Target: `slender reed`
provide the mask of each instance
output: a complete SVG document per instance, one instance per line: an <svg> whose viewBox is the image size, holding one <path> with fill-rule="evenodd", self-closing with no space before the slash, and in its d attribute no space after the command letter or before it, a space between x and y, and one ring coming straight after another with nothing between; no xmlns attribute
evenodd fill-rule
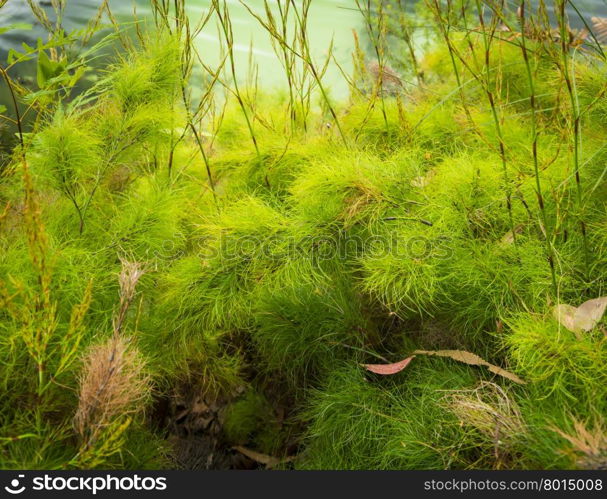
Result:
<svg viewBox="0 0 607 499"><path fill-rule="evenodd" d="M254 131L251 117L250 117L239 87L234 55L234 40L232 24L228 6L225 0L221 6L220 0L213 0L212 4L214 8L226 42L229 64L232 78L233 92L237 100L245 119L258 159L261 157L257 139Z"/></svg>
<svg viewBox="0 0 607 499"><path fill-rule="evenodd" d="M498 139L498 149L502 165L504 186L506 193L506 203L508 212L509 222L515 246L517 242L512 205L512 193L508 171L506 150L501 125L501 119L497 110L496 95L496 89L491 86L491 62L490 58L492 42L495 36L497 25L496 16L493 16L488 30L487 29L480 0L476 0L477 11L480 25L479 29L482 35L484 44L484 66L481 74L476 72L464 55L460 52L451 40L450 32L452 5L451 0L447 0L447 17L443 18L441 5L439 0L428 0L436 18L441 32L448 49L464 109L473 128L475 127L471 114L466 103L467 102L456 59L460 61L463 66L479 84L485 93L490 105L492 116Z"/></svg>
<svg viewBox="0 0 607 499"><path fill-rule="evenodd" d="M377 98L379 97L381 105L381 111L386 131L389 127L386 109L384 86L385 70L386 66L384 45L383 41L385 36L385 17L383 9L383 2L378 2L377 14L376 19L373 19L371 4L371 0L367 0L363 5L360 0L356 0L356 4L365 22L366 28L374 50L378 68L375 77L374 87L369 102L369 108L367 113L370 113L374 106Z"/></svg>
<svg viewBox="0 0 607 499"><path fill-rule="evenodd" d="M533 160L537 199L542 221L544 238L546 243L547 254L551 271L551 276L555 294L558 292L556 277L554 253L552 238L549 226L547 213L544 201L539 169L538 146L538 141L539 135L537 121L536 96L534 79L527 43L526 4L525 0L521 0L518 12L520 24L521 40L520 44L527 75L529 87L529 99L531 122L532 148L532 156Z"/></svg>
<svg viewBox="0 0 607 499"><path fill-rule="evenodd" d="M491 84L491 59L492 43L494 39L498 21L498 16L492 15L489 27L487 28L484 16L484 7L481 0L476 0L477 13L484 46L484 70L483 68L484 80L483 87L490 105L491 111L498 140L499 153L502 165L504 185L506 192L506 201L514 245L517 245L517 239L513 215L512 202L512 194L508 172L506 149L502 128L501 119L498 113L496 101L497 89ZM500 80L497 76L496 82Z"/></svg>
<svg viewBox="0 0 607 499"><path fill-rule="evenodd" d="M311 53L307 23L310 15L311 0L303 0L300 6L293 0L288 0L290 1L297 28L297 46L291 45L282 37L280 32L267 22L258 14L253 11L243 0L238 0L249 12L275 40L304 63L306 69L311 75L320 93L321 97L335 124L345 147L348 148L349 144L334 106L331 101L328 93L322 80L332 57L333 48L332 42L328 50L328 55L323 66L318 67L314 61ZM269 8L267 5L267 0L263 0L266 5L266 12Z"/></svg>
<svg viewBox="0 0 607 499"><path fill-rule="evenodd" d="M572 166L575 178L577 199L577 208L579 219L580 230L582 235L584 255L584 261L585 277L588 279L591 260L586 225L584 217L584 202L580 174L581 121L581 116L578 98L575 86L574 64L570 52L569 38L570 32L566 11L567 0L557 0L556 8L557 18L560 36L561 68L562 76L564 80L567 93L569 97L571 109L571 120L573 149Z"/></svg>

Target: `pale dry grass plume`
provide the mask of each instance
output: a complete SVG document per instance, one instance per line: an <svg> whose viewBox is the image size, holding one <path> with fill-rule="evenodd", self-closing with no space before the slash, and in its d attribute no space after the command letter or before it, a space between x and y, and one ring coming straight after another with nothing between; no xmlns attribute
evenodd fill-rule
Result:
<svg viewBox="0 0 607 499"><path fill-rule="evenodd" d="M526 433L526 426L518 406L515 401L510 398L505 390L496 383L482 381L476 388L469 390L459 390L449 391L445 398L445 407L456 415L462 425L466 425L472 427L493 444L493 451L496 467L500 468L509 449L513 448L513 444Z"/></svg>
<svg viewBox="0 0 607 499"><path fill-rule="evenodd" d="M79 403L74 422L77 433L86 441L92 442L105 428L113 423L117 418L137 412L141 406L141 402L150 394L150 379L145 373L145 364L139 352L134 345L129 344L129 340L114 334L109 340L102 344L91 347L84 361L83 375L80 384Z"/></svg>
<svg viewBox="0 0 607 499"><path fill-rule="evenodd" d="M144 401L151 391L151 381L145 370L145 361L131 338L125 337L122 332L128 310L134 298L137 284L144 272L140 263L122 261L122 269L119 276L120 292L120 302L113 321L113 334L108 340L100 344L92 346L84 357L82 374L80 382L79 402L74 421L75 430L81 438L85 449L90 448L103 432L114 425L121 426L130 415L140 411Z"/></svg>
<svg viewBox="0 0 607 499"><path fill-rule="evenodd" d="M572 447L571 451L576 455L576 465L582 469L595 469L607 470L607 432L603 422L596 424L592 430L589 430L586 424L573 418L574 433L566 433L557 428L551 428L557 433L568 441Z"/></svg>
<svg viewBox="0 0 607 499"><path fill-rule="evenodd" d="M119 275L120 295L120 299L118 311L113 320L113 328L116 335L121 331L129 308L134 298L137 284L145 272L141 263L122 260L122 268Z"/></svg>
<svg viewBox="0 0 607 499"><path fill-rule="evenodd" d="M404 88L404 83L397 71L386 64L381 64L377 61L374 60L369 63L366 68L369 75L376 81L381 82L382 90L390 94L396 93Z"/></svg>

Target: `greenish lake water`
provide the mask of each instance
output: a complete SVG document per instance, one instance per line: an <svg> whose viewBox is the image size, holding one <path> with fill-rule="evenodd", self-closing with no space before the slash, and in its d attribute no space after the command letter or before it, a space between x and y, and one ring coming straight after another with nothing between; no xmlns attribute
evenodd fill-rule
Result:
<svg viewBox="0 0 607 499"><path fill-rule="evenodd" d="M355 0L313 0L310 13L309 28L312 53L318 63L323 62L332 39L335 58L348 73L352 66L353 30L364 30L362 20L355 7ZM274 88L286 85L284 73L279 66L279 62L273 50L270 37L238 0L228 0L234 32L234 46L239 77L244 79L249 72L249 54L252 49L253 64L258 68L258 80L261 87ZM23 41L33 44L37 38L45 35L36 23L25 0L10 0L0 11L0 27L21 22L35 25L32 31L16 30L0 36L0 59L5 60L8 49L13 47L18 49ZM101 0L68 0L65 12L64 26L68 31L82 26L93 17ZM208 64L213 65L219 60L221 42L215 25L208 25L198 38L197 43L201 55ZM144 19L151 14L148 0L109 0L113 10L122 21L132 20L133 6L137 9L138 18ZM324 79L335 97L343 97L347 92L347 86L336 64L331 63ZM574 3L588 21L592 15L607 16L607 0L578 0ZM193 22L201 18L209 10L210 0L188 0L188 11ZM253 10L262 12L263 0L246 0L247 5ZM571 24L579 28L582 24L577 14L570 9ZM50 0L36 0L44 8L51 14ZM272 0L274 5L283 0ZM402 4L412 5L411 0Z"/></svg>
<svg viewBox="0 0 607 499"><path fill-rule="evenodd" d="M333 39L333 52L340 65L348 72L352 67L351 55L353 43L353 30L362 28L362 18L355 8L355 0L313 0L310 12L309 29L312 54L319 63L323 62L330 44ZM271 88L285 85L284 74L279 67L279 62L273 50L270 37L238 0L228 0L234 35L234 49L239 76L244 79L249 71L249 56L252 49L253 64L258 68L259 85ZM68 31L82 26L94 16L100 0L68 0L65 12L64 26ZM219 61L220 43L216 24L209 24L197 39L199 52L206 62L212 65ZM0 11L0 26L21 22L35 24L26 0L10 0ZM151 11L148 0L137 0L133 2L122 0L110 0L110 6L121 20L132 20L133 4L136 8L138 17L143 19L150 16ZM42 30L38 27L31 31L13 31L0 37L0 55L4 60L9 47L19 48L22 42L34 43L37 37L42 36ZM336 64L331 64L327 70L326 81L335 95L344 95L347 89ZM188 14L194 22L204 16L211 4L211 0L188 0ZM263 0L247 0L247 4L252 10L263 13ZM39 3L44 7L49 1ZM52 10L47 6L49 14Z"/></svg>

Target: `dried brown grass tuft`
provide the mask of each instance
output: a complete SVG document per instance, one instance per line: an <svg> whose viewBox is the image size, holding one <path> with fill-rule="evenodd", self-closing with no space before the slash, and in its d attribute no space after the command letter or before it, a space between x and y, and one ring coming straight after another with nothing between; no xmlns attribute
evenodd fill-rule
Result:
<svg viewBox="0 0 607 499"><path fill-rule="evenodd" d="M582 469L596 469L607 470L607 432L602 422L596 424L592 430L589 430L585 424L580 421L573 419L574 430L574 434L568 434L557 428L553 427L551 429L567 440L572 446L571 450L576 456L576 465Z"/></svg>
<svg viewBox="0 0 607 499"><path fill-rule="evenodd" d="M496 383L483 381L475 389L450 391L445 398L445 406L458 417L461 425L471 426L489 441L493 442L495 465L498 468L502 467L506 454L514 448L514 444L526 431L526 426L518 406L515 401L510 398L505 390Z"/></svg>
<svg viewBox="0 0 607 499"><path fill-rule="evenodd" d="M595 37L597 38L600 43L607 43L607 18L603 17L598 17L596 16L591 18L592 25Z"/></svg>
<svg viewBox="0 0 607 499"><path fill-rule="evenodd" d="M115 334L119 334L122 329L129 308L135 296L137 284L145 272L141 263L122 260L122 268L119 275L120 299L119 308L113 322L113 327Z"/></svg>
<svg viewBox="0 0 607 499"><path fill-rule="evenodd" d="M91 347L85 358L83 373L80 384L79 403L73 423L78 434L89 447L102 432L118 418L138 412L142 401L150 394L151 385L149 376L145 372L145 364L137 348L126 339L118 335L113 335L107 342Z"/></svg>
<svg viewBox="0 0 607 499"><path fill-rule="evenodd" d="M381 191L369 183L359 181L352 187L351 191L345 200L345 204L344 209L341 215L345 227L348 228L355 224L358 220L360 214L364 212L368 207L381 200Z"/></svg>
<svg viewBox="0 0 607 499"><path fill-rule="evenodd" d="M403 81L399 74L387 64L380 65L378 61L371 61L367 66L367 70L371 77L380 82L384 88L382 89L389 93L393 93L403 88Z"/></svg>
<svg viewBox="0 0 607 499"><path fill-rule="evenodd" d="M123 260L121 272L119 276L120 300L118 310L113 321L113 336L104 343L92 346L85 357L82 377L80 382L79 403L74 420L74 426L83 443L81 448L87 452L105 430L117 425L121 433L128 425L128 417L141 409L142 403L151 391L151 380L145 371L145 362L139 351L130 339L121 334L128 310L135 296L137 283L144 273L141 263Z"/></svg>

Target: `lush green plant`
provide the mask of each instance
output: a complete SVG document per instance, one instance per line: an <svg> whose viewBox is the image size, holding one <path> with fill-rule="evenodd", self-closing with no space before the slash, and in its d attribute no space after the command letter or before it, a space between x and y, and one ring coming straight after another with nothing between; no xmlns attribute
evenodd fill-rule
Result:
<svg viewBox="0 0 607 499"><path fill-rule="evenodd" d="M410 12L396 12L397 2L360 2L371 51L358 47L350 101L335 103L324 80L326 66L311 57L307 19L310 1L250 12L272 39L290 88L271 95L237 80L230 13L226 2L214 1L199 25L191 25L182 2L153 1L155 27L120 39L125 46L88 89L78 89L76 67L97 52L74 55L68 48L92 35L92 28L68 35L49 22L50 41L15 55L1 74L13 99L0 109L16 131L0 181L0 464L10 468L173 467L171 443L153 410L185 386L217 411L222 443L276 456L301 469L583 468L604 466L606 393L604 321L574 332L552 315L556 304L578 304L605 294L607 259L605 166L605 57L596 40L567 36L567 16L560 10L558 40L541 11L517 15L484 1L467 10L431 1L424 21L432 24L431 46L420 52ZM226 50L216 68L209 66L192 41L201 28L217 20ZM12 77L12 65L28 59L39 64L39 88L27 90ZM464 365L452 355L436 359L426 352L446 349L470 351L494 365ZM397 361L416 354L405 370L386 377L366 370L365 365ZM395 25L404 28L407 57L389 67ZM204 90L194 94L198 79L204 73Z"/></svg>

